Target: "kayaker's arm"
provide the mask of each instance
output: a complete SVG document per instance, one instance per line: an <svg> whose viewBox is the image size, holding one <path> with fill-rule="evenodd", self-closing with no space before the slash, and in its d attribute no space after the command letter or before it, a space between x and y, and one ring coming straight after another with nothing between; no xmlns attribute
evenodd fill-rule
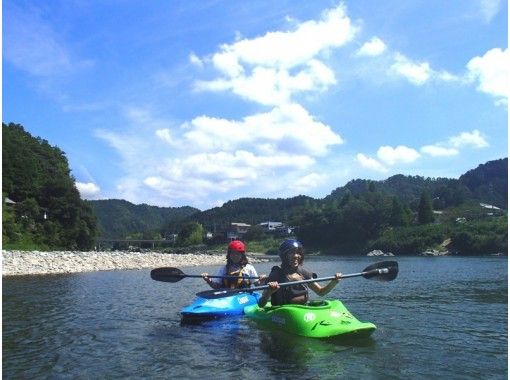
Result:
<svg viewBox="0 0 510 380"><path fill-rule="evenodd" d="M208 273L202 273L202 276L203 278L208 284L212 289L217 289L221 287L221 283L217 283L212 280L208 277Z"/></svg>
<svg viewBox="0 0 510 380"><path fill-rule="evenodd" d="M262 274L261 274L257 280L252 283L256 286L263 285L265 285L267 277L266 275Z"/></svg>
<svg viewBox="0 0 510 380"><path fill-rule="evenodd" d="M316 294L320 296L324 296L327 294L337 285L341 278L341 273L336 273L335 275L335 279L331 280L331 282L327 284L327 285L323 287L319 284L316 282L311 283L309 286Z"/></svg>
<svg viewBox="0 0 510 380"><path fill-rule="evenodd" d="M264 307L270 298L273 293L277 291L280 287L277 281L274 282L270 282L266 285L270 286L264 290L258 302L258 306L262 308Z"/></svg>

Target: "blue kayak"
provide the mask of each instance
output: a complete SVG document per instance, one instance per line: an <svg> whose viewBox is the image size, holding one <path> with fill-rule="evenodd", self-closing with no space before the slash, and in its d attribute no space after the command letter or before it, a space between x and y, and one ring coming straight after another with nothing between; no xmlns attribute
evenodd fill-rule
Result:
<svg viewBox="0 0 510 380"><path fill-rule="evenodd" d="M182 317L181 322L198 322L227 317L243 315L244 311L243 311L246 306L256 305L261 294L255 293L249 293L243 292L232 296L214 299L208 299L200 297L197 297L192 304L183 308L180 312Z"/></svg>

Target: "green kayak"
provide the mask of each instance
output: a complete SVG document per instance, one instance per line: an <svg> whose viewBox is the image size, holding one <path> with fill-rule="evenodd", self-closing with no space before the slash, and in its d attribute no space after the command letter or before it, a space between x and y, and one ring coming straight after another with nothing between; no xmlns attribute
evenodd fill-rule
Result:
<svg viewBox="0 0 510 380"><path fill-rule="evenodd" d="M307 337L320 338L325 338L339 336L364 338L369 336L377 328L373 323L365 322L361 322L350 313L340 300L321 300L319 301L313 301L306 305L294 305L268 306L261 308L256 305L252 305L245 307L244 312L247 317L266 327L272 328Z"/></svg>

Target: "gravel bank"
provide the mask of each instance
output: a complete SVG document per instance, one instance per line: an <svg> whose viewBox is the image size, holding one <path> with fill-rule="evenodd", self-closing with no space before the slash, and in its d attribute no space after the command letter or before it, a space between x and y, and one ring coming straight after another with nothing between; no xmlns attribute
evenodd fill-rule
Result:
<svg viewBox="0 0 510 380"><path fill-rule="evenodd" d="M155 252L96 251L86 252L56 251L49 252L31 251L8 251L2 250L2 276L67 273L86 272L109 270L140 269L162 267L182 267L225 264L225 254L196 253L190 254L167 254ZM266 259L254 258L249 255L251 263L266 261Z"/></svg>

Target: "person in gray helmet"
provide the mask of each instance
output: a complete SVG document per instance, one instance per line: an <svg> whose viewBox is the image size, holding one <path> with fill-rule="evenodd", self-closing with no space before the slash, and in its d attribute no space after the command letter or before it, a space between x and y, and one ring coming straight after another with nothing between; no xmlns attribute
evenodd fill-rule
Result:
<svg viewBox="0 0 510 380"><path fill-rule="evenodd" d="M292 239L287 239L279 246L279 254L281 261L281 265L273 267L266 281L269 288L265 289L258 302L259 307L264 307L270 298L273 306L285 304L305 304L309 300L308 287L321 297L328 294L338 283L341 278L341 273L335 273L335 279L323 287L315 281L308 284L302 284L280 287L278 283L306 280L314 278L314 274L302 266L304 259L304 252L302 244L298 240Z"/></svg>

